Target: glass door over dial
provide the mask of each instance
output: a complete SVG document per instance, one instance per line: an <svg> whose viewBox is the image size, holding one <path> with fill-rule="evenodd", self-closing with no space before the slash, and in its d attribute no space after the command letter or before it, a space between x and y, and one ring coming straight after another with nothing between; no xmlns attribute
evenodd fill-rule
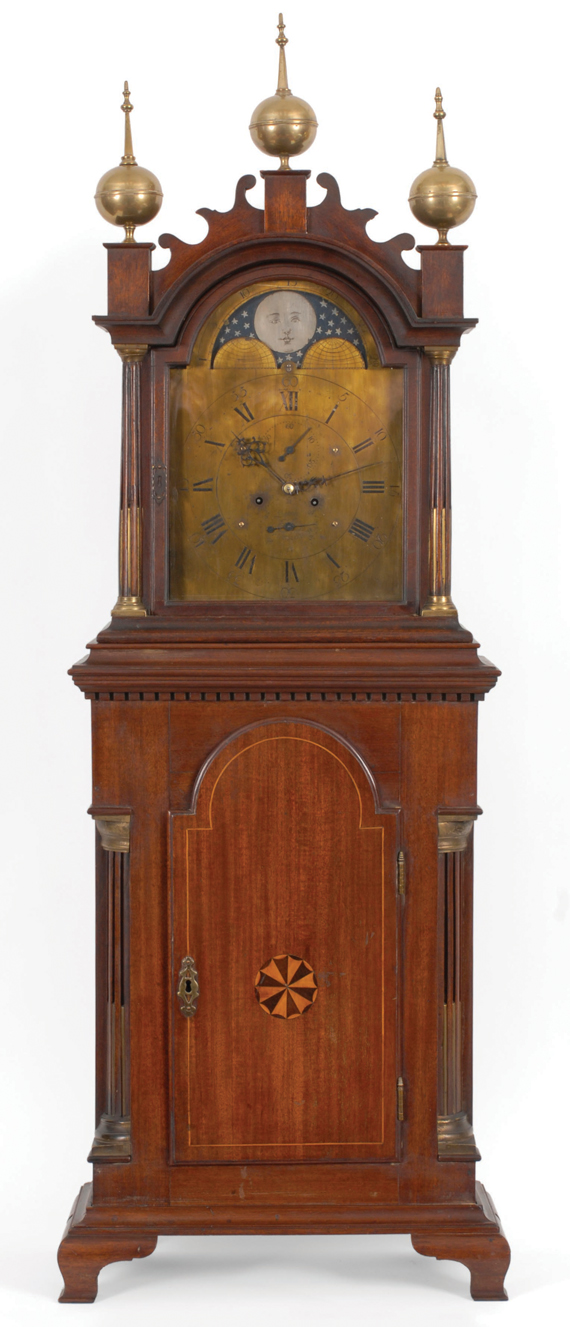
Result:
<svg viewBox="0 0 570 1327"><path fill-rule="evenodd" d="M201 599L398 600L402 597L402 370L381 367L370 334L351 309L344 312L329 292L266 285L241 292L235 310L219 309L201 333L189 367L171 370L170 530L170 599L177 602Z"/></svg>

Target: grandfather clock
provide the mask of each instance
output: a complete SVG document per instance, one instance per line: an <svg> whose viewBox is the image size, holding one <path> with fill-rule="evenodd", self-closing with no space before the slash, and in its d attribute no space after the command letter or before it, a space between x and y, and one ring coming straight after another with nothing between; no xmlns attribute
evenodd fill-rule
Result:
<svg viewBox="0 0 570 1327"><path fill-rule="evenodd" d="M108 314L95 322L109 333L124 366L118 598L110 620L71 675L92 705L97 918L97 1091L92 1183L81 1188L59 1250L65 1301L92 1301L103 1265L149 1255L161 1234L409 1232L417 1252L466 1264L474 1299L502 1299L510 1251L491 1200L474 1175L478 1154L471 1119L472 832L475 819L477 706L499 677L459 620L451 595L449 373L462 334L475 324L462 313L463 246L449 244L448 230L470 216L476 197L470 178L447 163L440 91L436 93L437 159L411 186L413 215L438 231L437 243L420 246L421 271L402 261L415 242L408 234L377 244L365 232L372 210L346 211L332 176L319 175L325 200L307 208L305 171L290 169L290 158L311 146L317 127L313 110L287 88L284 27L279 16L279 88L252 115L251 137L280 167L263 171L266 204L259 210L247 201L255 177L242 177L230 213L202 210L210 230L198 245L162 235L171 261L153 271L152 244L136 242L133 230L159 212L161 185L132 155L129 91L125 84L125 155L97 187L98 210L125 229L124 242L108 244Z"/></svg>

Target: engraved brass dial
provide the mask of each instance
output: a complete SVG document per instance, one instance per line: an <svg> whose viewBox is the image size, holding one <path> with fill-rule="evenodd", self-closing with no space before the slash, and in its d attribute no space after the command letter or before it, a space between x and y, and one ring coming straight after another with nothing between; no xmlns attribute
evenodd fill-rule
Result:
<svg viewBox="0 0 570 1327"><path fill-rule="evenodd" d="M401 375L399 370L323 370L318 373L288 365L278 370L182 370L173 385L171 497L171 598L185 600L199 597L280 599L399 598L401 594Z"/></svg>

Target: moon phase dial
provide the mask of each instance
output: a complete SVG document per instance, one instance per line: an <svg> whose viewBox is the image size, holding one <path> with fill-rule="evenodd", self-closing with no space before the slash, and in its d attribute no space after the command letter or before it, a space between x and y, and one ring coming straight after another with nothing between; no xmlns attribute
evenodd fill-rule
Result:
<svg viewBox="0 0 570 1327"><path fill-rule="evenodd" d="M223 378L233 384L203 409L183 439L177 488L178 520L183 513L184 543L188 565L199 563L224 584L223 598L307 599L352 597L346 588L374 566L378 575L365 578L375 591L356 596L398 598L401 575L401 478L399 458L399 419L395 420L391 393L377 389L393 387L392 370L337 372L325 378L300 370L292 374L264 372L243 382L235 372L223 371ZM372 379L378 379L375 405L388 407L381 411L370 404ZM348 389L343 380L356 377L361 394Z"/></svg>

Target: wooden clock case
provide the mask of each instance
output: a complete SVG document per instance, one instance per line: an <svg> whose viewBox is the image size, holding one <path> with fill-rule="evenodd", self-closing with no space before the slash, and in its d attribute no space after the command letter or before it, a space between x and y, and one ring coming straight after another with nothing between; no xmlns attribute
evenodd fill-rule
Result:
<svg viewBox="0 0 570 1327"><path fill-rule="evenodd" d="M82 1186L59 1249L65 1301L92 1301L104 1264L149 1255L161 1234L250 1233L410 1233L417 1252L466 1264L474 1299L503 1299L509 1248L489 1196L475 1178L476 1147L471 1124L472 828L476 815L477 706L499 677L454 613L450 597L449 364L462 335L475 324L463 316L463 246L422 246L420 272L402 261L411 235L376 244L365 233L372 211L345 211L333 177L321 175L325 201L307 209L305 171L265 171L265 210L249 205L250 175L239 181L234 208L225 214L203 210L210 232L197 246L164 236L171 262L153 273L150 244L108 244L109 312L95 321L108 331L123 360L123 427L119 611L70 673L93 707L93 815L97 824L97 1094L92 1183ZM232 289L272 277L322 281L355 306L376 340L382 364L406 368L404 595L403 603L168 603L168 373L187 362L203 320ZM255 971L285 953L308 960L319 984L314 1007L297 1019L268 1018L254 996ZM194 957L201 988L194 1020L180 1007L181 960ZM303 859L300 883L290 872Z"/></svg>

